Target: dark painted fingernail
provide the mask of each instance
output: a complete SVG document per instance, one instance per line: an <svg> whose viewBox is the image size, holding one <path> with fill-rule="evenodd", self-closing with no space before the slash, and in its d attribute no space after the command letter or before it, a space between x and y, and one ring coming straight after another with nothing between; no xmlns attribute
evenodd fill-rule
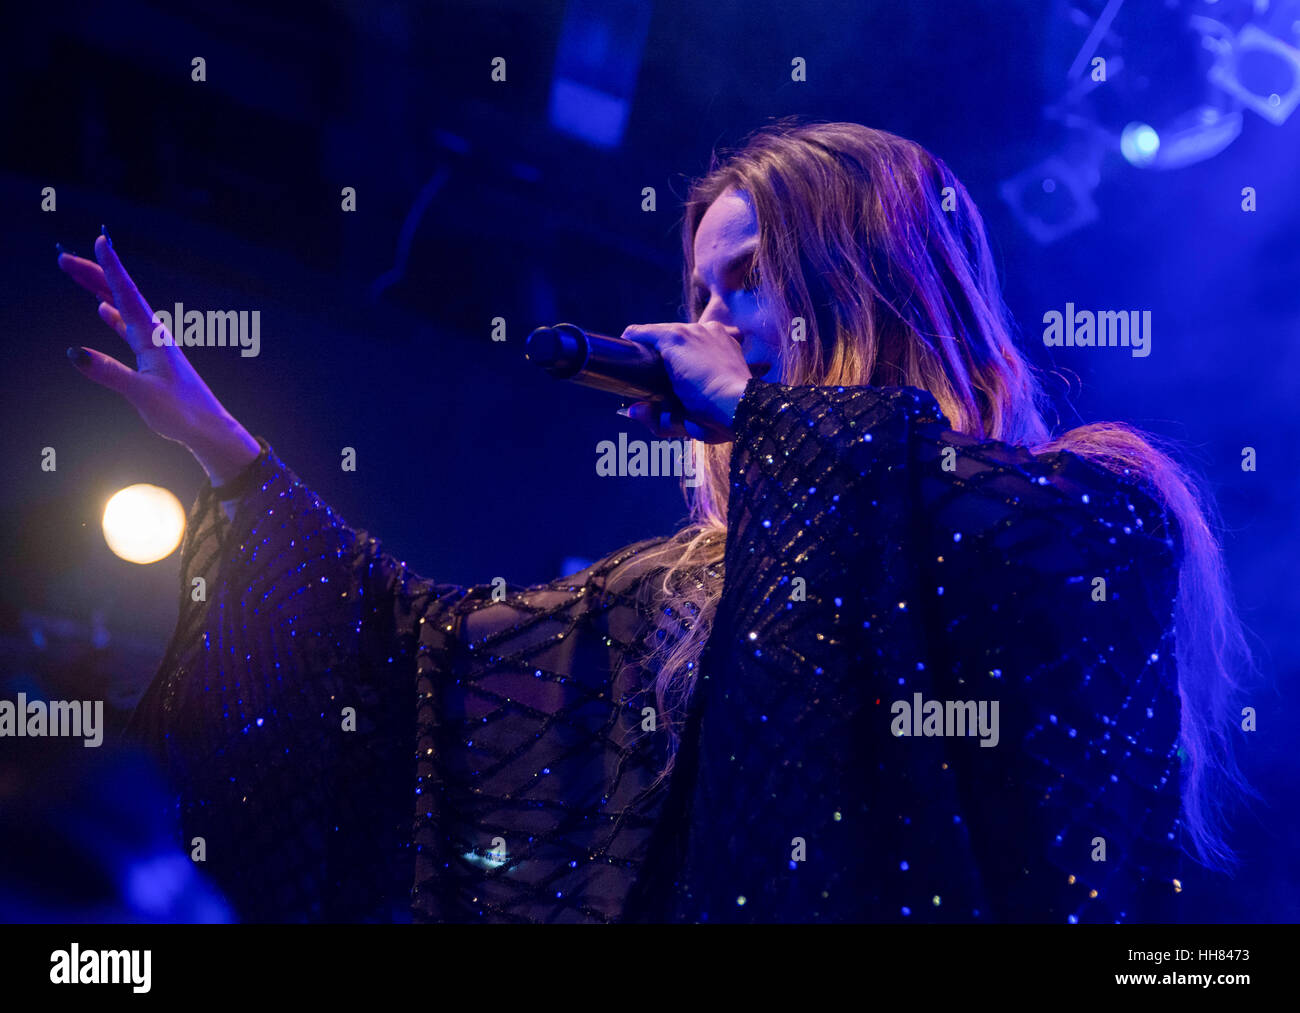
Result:
<svg viewBox="0 0 1300 1013"><path fill-rule="evenodd" d="M108 245L110 249L113 247L113 243L105 225L101 224L101 231L107 241Z"/></svg>
<svg viewBox="0 0 1300 1013"><path fill-rule="evenodd" d="M69 359L77 366L82 367L89 365L91 360L89 355L84 348L72 346L69 346L66 353Z"/></svg>
<svg viewBox="0 0 1300 1013"><path fill-rule="evenodd" d="M58 254L66 254L70 256L80 256L73 251L64 248L60 243L56 242L55 246Z"/></svg>

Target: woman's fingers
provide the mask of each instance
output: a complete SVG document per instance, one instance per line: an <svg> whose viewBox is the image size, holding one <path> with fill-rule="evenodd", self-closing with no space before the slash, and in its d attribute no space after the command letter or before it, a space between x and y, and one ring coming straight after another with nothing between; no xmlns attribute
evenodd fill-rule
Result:
<svg viewBox="0 0 1300 1013"><path fill-rule="evenodd" d="M99 264L77 255L61 252L57 260L58 266L78 284L95 295L100 300L98 315L121 338L129 342L127 323L115 305L116 296L112 290L104 269ZM122 274L133 291L134 287L123 269ZM153 327L152 314L150 310L149 315L150 335Z"/></svg>
<svg viewBox="0 0 1300 1013"><path fill-rule="evenodd" d="M149 345L147 337L152 334L154 325L152 312L122 265L107 236L102 234L95 242L95 253L113 295L113 302L126 325L130 343L136 354L144 351ZM135 328L133 337L131 328Z"/></svg>
<svg viewBox="0 0 1300 1013"><path fill-rule="evenodd" d="M635 403L628 408L628 417L634 421L641 423L651 430L652 434L661 438L689 438L695 435L687 431L687 426L698 429L683 419L680 406L673 408L660 401Z"/></svg>
<svg viewBox="0 0 1300 1013"><path fill-rule="evenodd" d="M655 428L656 435L669 438L683 438L687 437L684 420L681 416L670 410L661 410L658 414L658 418Z"/></svg>
<svg viewBox="0 0 1300 1013"><path fill-rule="evenodd" d="M116 309L110 302L102 301L98 307L98 316L123 339L126 340L127 336L126 324Z"/></svg>
<svg viewBox="0 0 1300 1013"><path fill-rule="evenodd" d="M78 284L93 294L102 301L112 301L114 297L103 270L97 263L72 254L61 253L57 259L58 266Z"/></svg>
<svg viewBox="0 0 1300 1013"><path fill-rule="evenodd" d="M73 347L68 349L68 356L78 370L94 382L118 393L132 401L139 382L139 375L133 370L109 356L91 349Z"/></svg>

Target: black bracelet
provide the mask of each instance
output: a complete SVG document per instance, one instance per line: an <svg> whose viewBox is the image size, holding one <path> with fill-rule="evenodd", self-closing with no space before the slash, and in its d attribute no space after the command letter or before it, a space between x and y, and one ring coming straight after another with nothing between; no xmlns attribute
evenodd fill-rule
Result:
<svg viewBox="0 0 1300 1013"><path fill-rule="evenodd" d="M211 493L219 501L229 500L241 498L247 491L260 467L267 459L271 451L268 443L262 437L254 437L262 449L258 456L241 470L236 476L219 486L211 486Z"/></svg>

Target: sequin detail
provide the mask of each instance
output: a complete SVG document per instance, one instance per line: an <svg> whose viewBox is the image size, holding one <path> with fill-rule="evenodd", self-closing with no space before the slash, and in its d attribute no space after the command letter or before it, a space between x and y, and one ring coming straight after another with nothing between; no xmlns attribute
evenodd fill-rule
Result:
<svg viewBox="0 0 1300 1013"><path fill-rule="evenodd" d="M696 616L656 615L651 591L662 571L646 557L668 539L639 541L573 576L535 587L462 587L425 580L331 510L269 448L248 470L232 520L205 486L192 509L182 556L180 618L157 675L133 716L131 734L161 750L174 784L179 841L204 837L208 869L245 921L608 921L621 920L1119 920L1146 917L1173 891L1178 781L1171 622L1176 530L1142 489L1067 453L1040 455L951 433L929 395L907 388L792 388L752 380L738 410L724 585L674 776L655 786L668 753L664 736L641 727L654 676L644 645L665 621L687 627ZM888 701L912 693L1002 700L1002 747L888 735ZM805 578L808 598L790 609L790 577ZM1105 604L1089 600L1090 582L1100 575L1111 591ZM1107 862L1090 861L1090 841L1105 836ZM195 577L205 578L207 601L191 600ZM946 448L955 454L956 471L940 466Z"/></svg>
<svg viewBox="0 0 1300 1013"><path fill-rule="evenodd" d="M1140 487L1067 452L1034 456L1024 449L956 434L928 393L909 388L795 388L753 383L740 404L731 476L725 586L695 696L695 716L674 777L673 793L633 906L638 918L675 921L1090 922L1169 919L1177 869L1179 704L1171 658L1177 540L1169 518ZM916 695L939 701L1000 700L1000 743L988 749L971 737L898 737L891 733L891 703ZM791 605L791 584L798 577L807 597ZM1092 599L1098 578L1106 580L1106 601Z"/></svg>

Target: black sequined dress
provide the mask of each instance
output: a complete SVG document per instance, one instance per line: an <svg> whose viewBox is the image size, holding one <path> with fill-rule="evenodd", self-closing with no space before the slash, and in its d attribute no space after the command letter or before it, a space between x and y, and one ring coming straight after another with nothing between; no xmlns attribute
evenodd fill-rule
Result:
<svg viewBox="0 0 1300 1013"><path fill-rule="evenodd" d="M202 837L207 868L243 920L592 921L1170 921L1180 887L1178 699L1171 627L1180 543L1176 524L1144 487L1063 451L1042 455L953 433L930 395L912 388L792 387L751 380L737 411L722 592L671 776L655 783L669 755L666 733L646 730L655 672L646 647L663 618L652 593L664 563L646 557L665 537L630 545L580 573L537 587L454 586L423 579L333 512L269 449L222 491L201 490L183 543L181 616L158 673L133 716L131 734L159 749L174 784L176 813L187 852Z"/></svg>

